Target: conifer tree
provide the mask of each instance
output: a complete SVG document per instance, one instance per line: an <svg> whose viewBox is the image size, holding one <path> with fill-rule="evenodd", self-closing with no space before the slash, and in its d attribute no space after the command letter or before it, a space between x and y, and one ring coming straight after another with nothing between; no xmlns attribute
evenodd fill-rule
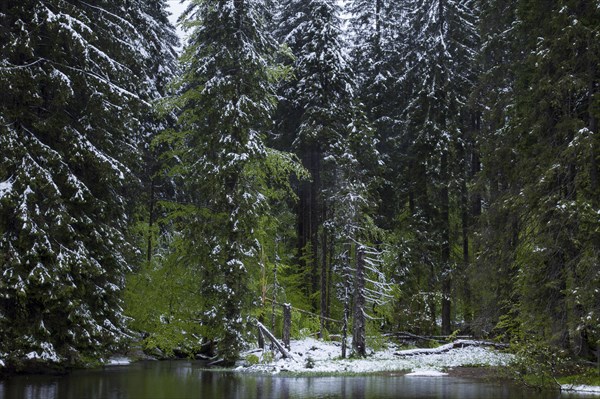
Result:
<svg viewBox="0 0 600 399"><path fill-rule="evenodd" d="M597 284L599 237L593 226L598 224L598 185L597 94L600 75L597 68L600 52L598 39L600 32L599 9L591 3L580 4L567 1L554 3L532 0L518 1L517 14L518 18L517 31L524 57L514 68L516 74L513 112L509 124L509 130L516 153L514 179L520 192L509 200L519 219L517 247L514 254L516 275L516 290L519 300L515 307L522 327L533 331L549 343L565 349L571 349L584 356L590 356L593 343L598 337L597 324L597 298L581 293L594 291L589 284Z"/></svg>
<svg viewBox="0 0 600 399"><path fill-rule="evenodd" d="M118 345L127 336L120 297L131 249L127 242L128 186L137 182L131 168L140 160L136 149L141 140L142 120L149 109L149 102L155 95L156 75L148 70L150 45L133 23L155 24L137 2L104 1L93 4L54 0L48 1L1 2L0 15L2 48L0 52L0 89L4 94L0 102L0 147L0 249L2 253L0 287L0 352L6 353L8 367L17 367L25 361L59 362L80 364L87 359L97 358ZM136 21L134 15L144 17Z"/></svg>
<svg viewBox="0 0 600 399"><path fill-rule="evenodd" d="M360 197L364 192L353 191L365 188L365 169L374 168L378 161L373 135L355 95L355 78L343 49L344 43L341 33L340 7L332 0L301 1L289 0L282 3L278 17L279 25L276 33L278 40L288 45L294 57L292 65L295 77L280 87L281 101L278 112L279 129L281 133L279 144L293 150L302 161L305 168L311 173L312 181L300 184L299 190L298 219L298 261L300 265L299 273L304 273L310 283L305 289L306 296L312 300L310 306L321 311L321 331L325 330L324 319L328 314L332 288L331 267L348 242L339 240L342 226L335 223L336 212L344 212L338 207L345 195ZM358 206L354 211L363 212ZM341 192L347 189L353 192Z"/></svg>
<svg viewBox="0 0 600 399"><path fill-rule="evenodd" d="M200 290L205 306L199 310L205 338L216 341L219 355L225 362L234 362L244 342L244 335L254 303L259 257L258 226L262 212L267 212L266 188L269 180L269 161L277 154L265 146L264 141L269 129L269 120L274 107L274 93L273 88L275 43L264 30L266 14L265 3L258 0L205 0L193 2L187 10L187 22L193 28L183 55L183 69L175 104L180 111L179 117L180 131L177 135L174 154L180 162L171 171L183 179L189 202L182 215L185 226L181 232L190 249L185 262L201 275Z"/></svg>

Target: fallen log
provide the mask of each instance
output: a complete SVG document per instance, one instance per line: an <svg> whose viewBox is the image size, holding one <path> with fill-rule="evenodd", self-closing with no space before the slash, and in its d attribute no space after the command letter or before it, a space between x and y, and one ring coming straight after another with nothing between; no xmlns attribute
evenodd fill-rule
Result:
<svg viewBox="0 0 600 399"><path fill-rule="evenodd" d="M466 340L457 340L457 341L447 344L441 346L437 348L430 348L414 349L395 352L394 355L401 357L408 357L420 355L437 354L445 353L451 350L460 348L469 347L489 347L493 347L497 349L504 349L508 347L508 345L504 344L486 341Z"/></svg>
<svg viewBox="0 0 600 399"><path fill-rule="evenodd" d="M396 332L384 334L385 337L394 337L400 339L412 340L419 341L428 341L440 343L448 343L451 339L466 340L472 340L474 337L466 335L452 336L423 336L401 331L402 332Z"/></svg>
<svg viewBox="0 0 600 399"><path fill-rule="evenodd" d="M295 360L293 356L275 336L261 323L257 320L257 325L259 329L277 348L281 353L284 358L288 358L294 360Z"/></svg>

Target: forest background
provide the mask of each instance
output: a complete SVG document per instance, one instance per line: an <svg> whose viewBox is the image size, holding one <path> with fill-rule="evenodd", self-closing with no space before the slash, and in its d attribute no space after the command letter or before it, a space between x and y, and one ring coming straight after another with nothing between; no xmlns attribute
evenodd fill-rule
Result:
<svg viewBox="0 0 600 399"><path fill-rule="evenodd" d="M599 145L600 5L597 1L495 0L348 0L343 11L335 0L192 0L181 19L189 35L179 58L174 27L169 23L165 1L8 0L0 5L0 366L19 370L32 362L72 365L89 364L138 340L147 351L187 354L208 351L233 362L245 344L255 340L254 320L268 320L276 330L281 320L270 300L315 314L293 313L294 335L318 332L323 338L342 331L341 319L365 337L401 330L423 335L462 333L543 347L592 360L600 342L600 230Z"/></svg>

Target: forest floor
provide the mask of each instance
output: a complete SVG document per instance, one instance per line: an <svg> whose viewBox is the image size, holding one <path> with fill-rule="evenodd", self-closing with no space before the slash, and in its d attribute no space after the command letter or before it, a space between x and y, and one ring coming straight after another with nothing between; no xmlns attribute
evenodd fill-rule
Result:
<svg viewBox="0 0 600 399"><path fill-rule="evenodd" d="M382 345L380 350L370 350L366 358L341 359L341 344L337 342L330 342L309 338L304 339L292 341L290 353L295 357L291 359L283 359L278 353L274 356L269 352L256 351L246 354L247 358L253 354L258 357L258 363L241 369L249 371L257 371L273 373L286 372L305 374L337 373L354 374L392 372L434 375L447 375L450 370L460 367L478 368L483 367L506 367L513 358L511 354L484 347L472 346L447 350L443 347L431 349L412 349L404 350L400 347L393 344ZM352 350L349 346L348 353Z"/></svg>
<svg viewBox="0 0 600 399"><path fill-rule="evenodd" d="M325 341L312 338L306 338L301 340L292 340L290 352L294 359L284 359L277 351L274 355L271 351L254 350L246 353L246 364L238 367L238 371L248 372L285 373L308 375L335 375L373 374L442 377L447 376L463 378L473 378L491 381L509 381L511 377L508 367L514 358L512 354L489 347L479 346L471 346L447 349L453 344L431 349L408 349L389 343L376 350L370 350L366 358L341 358L341 343ZM562 385L562 390L567 391L600 395L600 386L578 385ZM352 350L349 345L348 354Z"/></svg>

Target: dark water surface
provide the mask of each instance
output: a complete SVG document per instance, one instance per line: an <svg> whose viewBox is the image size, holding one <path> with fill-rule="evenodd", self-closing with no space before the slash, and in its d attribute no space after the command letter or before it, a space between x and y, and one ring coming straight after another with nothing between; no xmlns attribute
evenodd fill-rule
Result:
<svg viewBox="0 0 600 399"><path fill-rule="evenodd" d="M335 399L340 398L363 399L439 399L546 399L583 397L529 391L517 386L450 377L366 376L296 377L281 375L250 374L206 369L202 363L190 361L153 361L121 366L112 366L101 369L76 371L64 376L16 376L0 382L0 398L5 399L189 399L193 398L212 399L229 398L236 399L281 398L307 399L312 398Z"/></svg>

